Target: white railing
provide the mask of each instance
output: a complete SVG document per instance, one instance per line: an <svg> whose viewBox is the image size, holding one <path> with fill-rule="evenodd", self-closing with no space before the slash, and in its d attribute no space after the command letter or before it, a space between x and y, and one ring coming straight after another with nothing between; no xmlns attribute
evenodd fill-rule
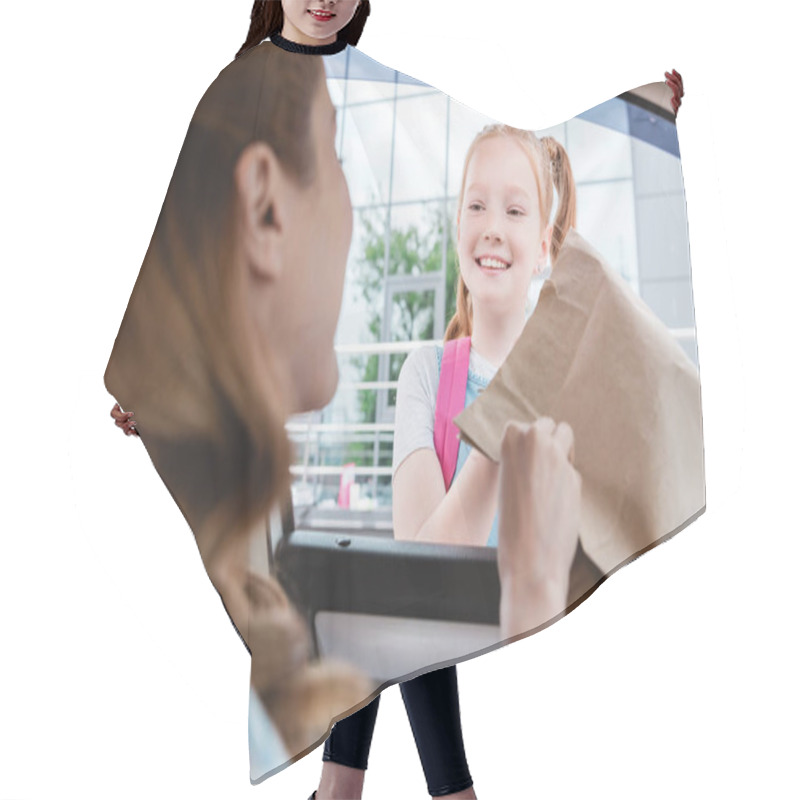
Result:
<svg viewBox="0 0 800 800"><path fill-rule="evenodd" d="M297 465L290 468L291 475L304 478L310 476L339 476L345 468L341 466L323 466L309 467ZM391 476L393 468L389 467L369 466L371 467L356 467L351 469L356 476Z"/></svg>
<svg viewBox="0 0 800 800"><path fill-rule="evenodd" d="M336 352L340 355L383 354L409 352L420 347L431 343L441 345L443 340L414 340L416 341L398 342L387 342L359 343L344 345L335 345Z"/></svg>
<svg viewBox="0 0 800 800"><path fill-rule="evenodd" d="M309 450L314 434L343 434L340 438L346 438L344 434L369 433L374 435L394 432L394 423L322 423L304 422L297 416L295 421L287 423L286 429L289 434L295 434L295 441L303 435L303 464L291 467L291 475L306 480L310 477L338 476L345 470L344 465L313 466L309 464ZM338 355L389 354L408 352L428 344L443 345L442 340L419 340L403 342L379 342L342 345L336 345L335 349ZM397 389L397 381L360 381L339 384L339 389L379 390ZM369 466L371 467L356 467L354 471L356 476L391 476L392 471L390 467ZM677 341L690 341L696 337L696 327L670 329L671 334Z"/></svg>
<svg viewBox="0 0 800 800"><path fill-rule="evenodd" d="M365 432L393 432L394 428L394 424L390 423L286 423L286 429L289 433L334 432L352 433Z"/></svg>

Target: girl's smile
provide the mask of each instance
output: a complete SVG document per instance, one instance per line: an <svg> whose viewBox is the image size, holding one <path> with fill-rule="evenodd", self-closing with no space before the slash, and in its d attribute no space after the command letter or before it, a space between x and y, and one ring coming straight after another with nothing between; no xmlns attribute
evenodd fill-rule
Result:
<svg viewBox="0 0 800 800"><path fill-rule="evenodd" d="M474 260L476 260L476 262L481 269L491 274L492 273L497 274L505 271L511 267L510 263L500 258L493 256L480 256Z"/></svg>

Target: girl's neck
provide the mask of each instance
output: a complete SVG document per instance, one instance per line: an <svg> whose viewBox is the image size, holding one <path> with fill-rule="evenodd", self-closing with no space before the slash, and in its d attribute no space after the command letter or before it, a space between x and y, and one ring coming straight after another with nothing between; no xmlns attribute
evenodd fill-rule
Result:
<svg viewBox="0 0 800 800"><path fill-rule="evenodd" d="M494 366L499 367L505 360L522 332L526 321L524 311L521 311L518 317L504 313L500 314L482 313L480 309L473 307L471 346L485 359Z"/></svg>

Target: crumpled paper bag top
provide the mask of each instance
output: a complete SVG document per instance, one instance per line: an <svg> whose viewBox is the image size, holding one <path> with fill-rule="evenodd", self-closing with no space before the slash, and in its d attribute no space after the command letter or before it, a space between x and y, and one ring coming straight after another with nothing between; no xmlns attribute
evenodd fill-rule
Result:
<svg viewBox="0 0 800 800"><path fill-rule="evenodd" d="M509 356L483 394L455 419L464 440L498 462L504 426L509 421L530 422L543 415L571 424L575 435L575 465L583 479L580 539L585 552L606 575L685 526L705 510L704 461L699 373L667 328L589 244L573 228L567 236L549 280L545 281L535 310Z"/></svg>

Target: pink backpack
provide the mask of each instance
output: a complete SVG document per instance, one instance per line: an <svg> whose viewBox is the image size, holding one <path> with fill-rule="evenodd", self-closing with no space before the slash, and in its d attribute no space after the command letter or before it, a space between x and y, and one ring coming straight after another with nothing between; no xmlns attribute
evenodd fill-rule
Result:
<svg viewBox="0 0 800 800"><path fill-rule="evenodd" d="M471 341L471 337L463 337L445 342L442 358L435 411L434 436L434 446L442 469L446 490L449 490L455 471L457 463L459 443L458 429L453 422L454 417L464 410Z"/></svg>

